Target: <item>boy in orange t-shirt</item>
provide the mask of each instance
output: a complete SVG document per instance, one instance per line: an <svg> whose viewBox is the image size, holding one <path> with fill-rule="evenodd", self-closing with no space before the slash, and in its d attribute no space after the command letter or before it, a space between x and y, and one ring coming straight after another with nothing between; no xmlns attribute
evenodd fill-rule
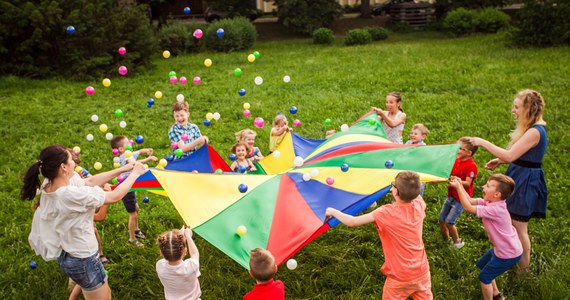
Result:
<svg viewBox="0 0 570 300"><path fill-rule="evenodd" d="M326 216L334 217L344 224L350 227L355 227L374 222L378 231L384 251L385 261L380 270L387 276L383 291L383 299L405 299L410 295L415 299L433 299L429 266L422 238L423 222L426 216L425 211L426 205L419 193L421 185L419 175L411 171L403 171L398 174L392 184L392 195L394 199L393 203L384 205L369 213L359 216L352 216L330 207L326 211Z"/></svg>

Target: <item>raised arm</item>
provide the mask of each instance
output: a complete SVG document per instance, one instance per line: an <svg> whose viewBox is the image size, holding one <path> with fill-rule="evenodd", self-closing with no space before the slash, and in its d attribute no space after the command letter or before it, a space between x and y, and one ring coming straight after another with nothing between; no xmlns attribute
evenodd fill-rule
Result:
<svg viewBox="0 0 570 300"><path fill-rule="evenodd" d="M145 168L141 162L135 162L132 171L128 177L112 191L106 193L105 204L112 204L122 199L129 191L137 178L146 172L148 168Z"/></svg>
<svg viewBox="0 0 570 300"><path fill-rule="evenodd" d="M509 150L499 147L488 141L481 138L475 137L468 138L474 146L480 146L484 148L501 161L494 163L497 164L504 162L509 163L514 161L521 157L525 153L530 149L538 144L540 138L540 134L538 130L534 128L529 128L524 134Z"/></svg>
<svg viewBox="0 0 570 300"><path fill-rule="evenodd" d="M192 232L191 228L185 227L184 230L184 235L186 239L187 243L188 251L191 258L199 261L199 251L192 238Z"/></svg>
<svg viewBox="0 0 570 300"><path fill-rule="evenodd" d="M326 209L325 215L333 217L337 219L342 223L350 227L356 227L370 223L374 223L374 218L371 213L366 214L358 216L354 216L346 214L336 209L330 207Z"/></svg>
<svg viewBox="0 0 570 300"><path fill-rule="evenodd" d="M450 186L451 186L457 190L459 197L459 199L465 211L466 211L472 214L476 214L476 200L471 198L463 186L460 179L457 177L453 177L450 181Z"/></svg>
<svg viewBox="0 0 570 300"><path fill-rule="evenodd" d="M109 182L111 179L116 177L125 172L131 171L135 165L134 162L128 162L122 167L105 172L101 173L88 177L84 179L86 186L99 186L103 187L105 183Z"/></svg>
<svg viewBox="0 0 570 300"><path fill-rule="evenodd" d="M375 110L380 117L381 118L385 121L386 125L392 128L393 128L401 124L405 123L406 117L407 117L405 113L399 114L401 115L397 118L393 119L388 117L385 112L379 109Z"/></svg>

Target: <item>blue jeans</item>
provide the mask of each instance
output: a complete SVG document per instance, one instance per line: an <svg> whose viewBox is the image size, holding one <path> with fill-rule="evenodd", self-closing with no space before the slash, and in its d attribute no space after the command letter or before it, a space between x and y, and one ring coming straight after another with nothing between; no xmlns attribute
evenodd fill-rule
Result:
<svg viewBox="0 0 570 300"><path fill-rule="evenodd" d="M104 267L99 258L98 253L86 258L76 258L63 250L57 260L60 268L65 274L75 282L84 290L89 291L97 289L104 284L107 279Z"/></svg>
<svg viewBox="0 0 570 300"><path fill-rule="evenodd" d="M460 202L456 200L449 195L444 203L438 219L440 222L444 222L453 225L464 210Z"/></svg>
<svg viewBox="0 0 570 300"><path fill-rule="evenodd" d="M522 255L514 258L508 259L502 259L498 257L494 254L494 248L491 248L482 256L476 264L476 266L480 269L479 280L485 284L490 284L497 277L512 268L521 259Z"/></svg>

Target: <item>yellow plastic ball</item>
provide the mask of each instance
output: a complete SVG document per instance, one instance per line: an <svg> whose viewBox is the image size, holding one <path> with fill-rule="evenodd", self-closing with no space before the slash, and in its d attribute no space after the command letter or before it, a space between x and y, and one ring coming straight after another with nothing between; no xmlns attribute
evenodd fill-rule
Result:
<svg viewBox="0 0 570 300"><path fill-rule="evenodd" d="M81 151L81 148L79 146L75 146L74 148L73 146L73 151L77 153L78 155Z"/></svg>
<svg viewBox="0 0 570 300"><path fill-rule="evenodd" d="M207 68L208 67L212 66L212 60L210 59L206 59L204 60L204 64Z"/></svg>
<svg viewBox="0 0 570 300"><path fill-rule="evenodd" d="M206 115L206 119L211 120L213 119L213 114L210 112L209 111Z"/></svg>
<svg viewBox="0 0 570 300"><path fill-rule="evenodd" d="M129 158L132 157L132 151L130 150L126 150L124 153L125 158Z"/></svg>
<svg viewBox="0 0 570 300"><path fill-rule="evenodd" d="M109 87L111 84L111 80L107 78L103 79L102 83L104 87Z"/></svg>
<svg viewBox="0 0 570 300"><path fill-rule="evenodd" d="M100 170L102 168L102 164L99 162L95 162L94 165L94 169L96 170Z"/></svg>
<svg viewBox="0 0 570 300"><path fill-rule="evenodd" d="M249 54L247 60L248 58L249 63L250 61L251 63L255 61L255 56L253 54Z"/></svg>
<svg viewBox="0 0 570 300"><path fill-rule="evenodd" d="M246 102L246 103L243 104L243 109L245 110L249 110L250 108L250 104Z"/></svg>
<svg viewBox="0 0 570 300"><path fill-rule="evenodd" d="M99 130L104 133L108 130L108 128L106 124L102 124L99 126Z"/></svg>
<svg viewBox="0 0 570 300"><path fill-rule="evenodd" d="M77 174L82 174L83 172L83 171L82 167L78 166L75 167L75 172L79 173Z"/></svg>
<svg viewBox="0 0 570 300"><path fill-rule="evenodd" d="M242 225L241 225L239 226L238 226L236 231L239 236L243 236L247 233L247 229L246 226Z"/></svg>
<svg viewBox="0 0 570 300"><path fill-rule="evenodd" d="M166 59L168 59L170 56L171 55L169 51L167 50L166 49L163 53L163 57Z"/></svg>
<svg viewBox="0 0 570 300"><path fill-rule="evenodd" d="M155 94L155 98L159 99L162 98L163 95L161 91L156 91Z"/></svg>
<svg viewBox="0 0 570 300"><path fill-rule="evenodd" d="M160 159L158 165L164 167L166 167L168 163L166 159L162 158L164 159Z"/></svg>
<svg viewBox="0 0 570 300"><path fill-rule="evenodd" d="M120 163L115 163L113 164L114 168L120 168Z"/></svg>

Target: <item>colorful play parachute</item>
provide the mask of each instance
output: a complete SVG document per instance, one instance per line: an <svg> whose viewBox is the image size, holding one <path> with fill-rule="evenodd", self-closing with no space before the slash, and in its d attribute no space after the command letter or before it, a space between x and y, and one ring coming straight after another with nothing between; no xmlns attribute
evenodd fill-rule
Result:
<svg viewBox="0 0 570 300"><path fill-rule="evenodd" d="M362 211L388 192L397 173L403 170L412 170L419 173L423 181L444 181L450 174L458 148L458 144L425 146L396 145L387 141L376 114L368 114L346 132L339 132L318 147L306 157L303 165L275 175L212 174L193 173L151 169L186 224L192 227L194 231L244 267L249 268L249 250L258 247L265 248L272 252L278 265L282 263L323 232L338 224L338 220L325 218L326 207L333 207L353 215Z"/></svg>

